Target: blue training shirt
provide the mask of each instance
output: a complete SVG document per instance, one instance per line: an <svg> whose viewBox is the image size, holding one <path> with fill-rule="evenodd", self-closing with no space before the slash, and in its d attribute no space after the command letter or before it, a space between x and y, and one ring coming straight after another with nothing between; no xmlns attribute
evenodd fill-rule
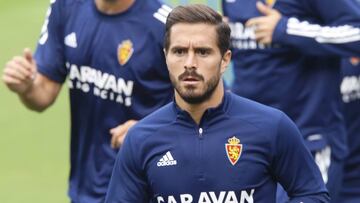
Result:
<svg viewBox="0 0 360 203"><path fill-rule="evenodd" d="M277 181L282 184L291 198L291 202L297 203L301 202L312 203L328 202L329 198L319 171L297 128L286 115L277 110L226 92L222 102L218 107L208 109L204 114L198 126L188 113L180 109L175 103L171 103L145 118L138 123L130 130L125 142L118 155L115 165L106 199L106 203L169 203L214 202L223 203L227 202L240 203L275 203Z"/></svg>
<svg viewBox="0 0 360 203"><path fill-rule="evenodd" d="M256 7L257 0L223 0L224 15L229 18L232 33L231 34L235 80L232 89L235 93L282 110L297 124L310 150L318 150L330 144L335 159L342 159L347 155L345 126L341 108L341 96L339 91L340 79L340 56L349 56L360 52L360 12L354 0L261 0L266 4L276 9L283 15L276 27L273 36L272 45L264 45L256 42L253 28L244 27L247 20L253 17L261 16Z"/></svg>
<svg viewBox="0 0 360 203"><path fill-rule="evenodd" d="M97 9L94 0L52 0L48 13L48 17L44 24L35 56L40 73L61 84L68 78L67 82L70 90L71 118L71 165L69 195L72 201L88 203L105 201L104 200L117 151L110 147L111 136L108 130L131 119L140 119L146 115L171 101L173 92L163 54L162 45L166 17L171 9L157 1L137 0L129 9L122 13L113 15L106 15Z"/></svg>
<svg viewBox="0 0 360 203"><path fill-rule="evenodd" d="M353 198L356 197L360 200L360 192L359 194L360 186L360 57L353 57L343 61L342 72L343 77L341 85L341 91L343 98L344 106L344 111L347 129L348 137L349 154L346 160L344 170L344 180L342 188L341 196L349 198Z"/></svg>

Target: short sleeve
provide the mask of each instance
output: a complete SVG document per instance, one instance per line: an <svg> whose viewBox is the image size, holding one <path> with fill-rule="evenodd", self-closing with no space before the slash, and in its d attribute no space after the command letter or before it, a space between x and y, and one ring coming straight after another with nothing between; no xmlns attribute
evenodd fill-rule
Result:
<svg viewBox="0 0 360 203"><path fill-rule="evenodd" d="M63 42L63 25L66 18L62 12L62 4L64 4L63 0L53 0L50 5L47 11L47 15L43 25L35 54L35 59L37 63L38 69L39 72L49 78L59 83L63 83L65 81L67 74L67 70L65 64Z"/></svg>

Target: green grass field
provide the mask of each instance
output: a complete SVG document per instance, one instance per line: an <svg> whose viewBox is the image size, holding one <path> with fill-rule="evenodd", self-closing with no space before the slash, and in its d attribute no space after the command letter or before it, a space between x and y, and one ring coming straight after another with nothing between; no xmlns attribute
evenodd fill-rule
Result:
<svg viewBox="0 0 360 203"><path fill-rule="evenodd" d="M67 196L67 183L69 167L69 111L67 90L64 88L53 106L41 114L27 110L18 99L16 95L7 90L3 83L0 81L0 203L60 203L69 202ZM1 76L4 65L12 56L22 54L23 47L29 47L34 50L49 2L49 0L30 0L10 1L0 0L0 64ZM186 1L169 0L173 5L179 2L185 3ZM205 3L208 1L195 0L191 2ZM216 5L216 1L209 1L211 5Z"/></svg>
<svg viewBox="0 0 360 203"><path fill-rule="evenodd" d="M0 88L0 202L5 203L20 203L24 202L37 203L59 203L68 202L66 194L69 165L68 157L69 141L69 120L67 91L63 91L57 100L53 107L41 114L27 110L18 99L16 95L8 91L2 82ZM36 44L48 5L49 0L21 0L19 1L0 1L0 64L1 74L5 63L15 55L22 54L23 47L29 47L33 50Z"/></svg>

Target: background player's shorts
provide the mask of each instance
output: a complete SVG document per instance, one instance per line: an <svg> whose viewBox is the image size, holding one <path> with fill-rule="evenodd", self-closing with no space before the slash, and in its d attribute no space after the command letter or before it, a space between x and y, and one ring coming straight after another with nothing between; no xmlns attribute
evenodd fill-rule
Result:
<svg viewBox="0 0 360 203"><path fill-rule="evenodd" d="M313 155L322 175L324 181L329 192L331 200L332 203L336 203L343 202L343 201L338 199L341 188L342 187L343 173L344 160L340 160L334 159L334 156L331 156L331 150L329 146L324 147L326 148L313 152L312 153Z"/></svg>

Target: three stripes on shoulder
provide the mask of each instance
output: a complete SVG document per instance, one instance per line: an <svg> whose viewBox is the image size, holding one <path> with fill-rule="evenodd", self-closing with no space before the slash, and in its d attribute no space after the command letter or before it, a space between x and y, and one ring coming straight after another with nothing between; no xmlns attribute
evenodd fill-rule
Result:
<svg viewBox="0 0 360 203"><path fill-rule="evenodd" d="M153 17L154 17L160 21L165 24L167 17L171 11L172 9L168 6L163 4L153 15Z"/></svg>
<svg viewBox="0 0 360 203"><path fill-rule="evenodd" d="M296 18L293 17L288 20L286 33L290 35L294 35L304 37L314 38L317 42L322 43L331 43L335 44L344 43L348 43L358 41L360 41L360 28L349 25L333 26L321 26L317 24L312 24L307 21L300 21Z"/></svg>

